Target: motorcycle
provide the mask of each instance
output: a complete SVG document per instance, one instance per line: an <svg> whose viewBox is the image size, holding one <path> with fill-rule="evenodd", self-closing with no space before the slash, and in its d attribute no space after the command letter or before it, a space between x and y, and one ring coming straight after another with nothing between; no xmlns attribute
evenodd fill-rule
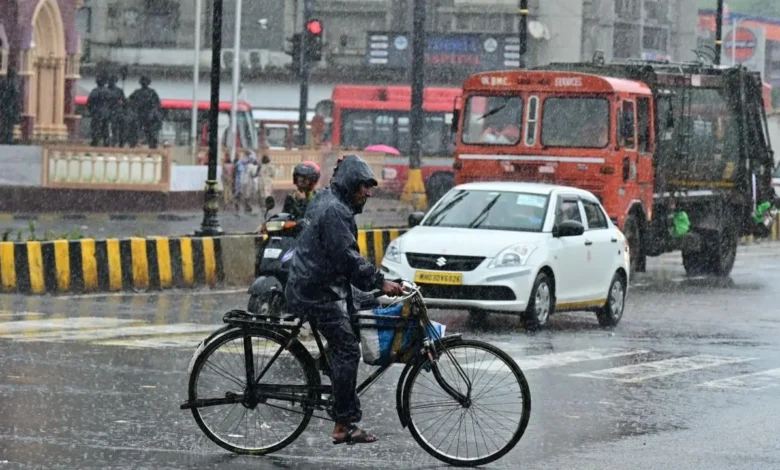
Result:
<svg viewBox="0 0 780 470"><path fill-rule="evenodd" d="M275 207L275 200L269 196L265 201L265 223L261 226L259 232L267 236L257 253L255 264L255 273L257 278L247 292L250 294L247 310L252 313L273 316L279 316L284 312L286 303L284 292L288 277L288 267L294 253L295 240L300 232L300 228L290 213L278 213L268 217L268 212Z"/></svg>

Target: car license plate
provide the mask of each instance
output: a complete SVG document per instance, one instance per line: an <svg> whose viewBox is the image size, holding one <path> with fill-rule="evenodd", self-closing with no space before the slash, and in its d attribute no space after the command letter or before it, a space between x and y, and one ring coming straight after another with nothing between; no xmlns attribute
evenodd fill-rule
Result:
<svg viewBox="0 0 780 470"><path fill-rule="evenodd" d="M445 285L462 285L462 273L442 272L416 271L414 282L417 283L423 283Z"/></svg>
<svg viewBox="0 0 780 470"><path fill-rule="evenodd" d="M279 258L280 254L281 256L282 249L274 248L266 248L264 252L264 258L275 259Z"/></svg>

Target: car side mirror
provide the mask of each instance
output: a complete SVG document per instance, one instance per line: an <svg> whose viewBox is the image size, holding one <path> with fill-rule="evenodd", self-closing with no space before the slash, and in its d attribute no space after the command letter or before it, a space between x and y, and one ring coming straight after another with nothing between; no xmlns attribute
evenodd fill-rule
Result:
<svg viewBox="0 0 780 470"><path fill-rule="evenodd" d="M553 230L553 236L557 238L579 236L584 233L584 226L580 222L569 220L562 222L556 226Z"/></svg>
<svg viewBox="0 0 780 470"><path fill-rule="evenodd" d="M268 211L272 210L275 206L275 201L273 197L272 196L268 196L265 200L265 207L266 211Z"/></svg>
<svg viewBox="0 0 780 470"><path fill-rule="evenodd" d="M408 224L410 228L412 228L419 225L422 221L424 217L424 212L414 212L409 215L408 220Z"/></svg>

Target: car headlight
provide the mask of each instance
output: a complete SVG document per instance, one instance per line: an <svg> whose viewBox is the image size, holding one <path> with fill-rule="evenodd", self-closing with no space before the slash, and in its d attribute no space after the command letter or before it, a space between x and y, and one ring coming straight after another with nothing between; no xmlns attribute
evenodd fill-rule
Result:
<svg viewBox="0 0 780 470"><path fill-rule="evenodd" d="M385 253L384 259L393 262L397 263L401 263L401 252L399 247L397 241L394 240L389 244Z"/></svg>
<svg viewBox="0 0 780 470"><path fill-rule="evenodd" d="M520 244L510 246L503 250L492 260L487 268L512 267L523 266L533 252L537 249L537 245L521 244Z"/></svg>

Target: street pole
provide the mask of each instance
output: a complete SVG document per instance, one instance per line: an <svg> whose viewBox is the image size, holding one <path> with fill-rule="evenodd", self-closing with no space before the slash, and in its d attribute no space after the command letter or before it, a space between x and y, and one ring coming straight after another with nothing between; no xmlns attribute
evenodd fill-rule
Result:
<svg viewBox="0 0 780 470"><path fill-rule="evenodd" d="M313 16L314 4L314 0L304 0L301 43L300 50L300 62L299 66L300 74L300 93L299 108L298 131L296 138L296 144L300 147L304 146L306 142L306 128L308 105L308 98L310 70L310 62L308 59L308 54L306 40L306 26L308 22Z"/></svg>
<svg viewBox="0 0 780 470"><path fill-rule="evenodd" d="M402 197L403 200L411 202L415 210L427 210L427 199L421 170L422 143L424 118L423 114L424 78L424 54L426 42L425 27L425 0L414 0L413 19L411 90L411 98L410 133L411 141L409 171L407 180Z"/></svg>
<svg viewBox="0 0 780 470"><path fill-rule="evenodd" d="M723 40L722 39L723 8L724 0L717 0L716 21L715 55L714 60L715 65L721 65L721 57Z"/></svg>
<svg viewBox="0 0 780 470"><path fill-rule="evenodd" d="M231 138L232 138L230 154L230 162L235 163L236 158L237 119L238 91L241 71L240 67L241 27L241 18L242 0L236 0L235 13L235 19L233 71L231 119Z"/></svg>
<svg viewBox="0 0 780 470"><path fill-rule="evenodd" d="M732 51L731 56L732 62L732 66L736 66L736 49L737 31L738 21L735 17L732 21L732 29L731 34L732 40L731 47Z"/></svg>
<svg viewBox="0 0 780 470"><path fill-rule="evenodd" d="M222 24L223 0L213 0L212 39L211 84L209 119L209 134L208 167L203 210L204 216L200 230L195 233L199 236L215 236L223 233L217 217L219 206L219 197L217 189L218 131L219 100L220 90L220 68L222 44Z"/></svg>
<svg viewBox="0 0 780 470"><path fill-rule="evenodd" d="M200 56L201 40L202 0L195 0L195 31L194 42L193 65L193 97L190 140L193 162L197 160L198 146L198 130L197 125L198 107L199 74Z"/></svg>
<svg viewBox="0 0 780 470"><path fill-rule="evenodd" d="M519 22L518 26L519 38L519 53L520 57L519 62L519 68L524 69L526 66L525 56L527 51L527 40L528 18L528 0L520 0L519 5Z"/></svg>

